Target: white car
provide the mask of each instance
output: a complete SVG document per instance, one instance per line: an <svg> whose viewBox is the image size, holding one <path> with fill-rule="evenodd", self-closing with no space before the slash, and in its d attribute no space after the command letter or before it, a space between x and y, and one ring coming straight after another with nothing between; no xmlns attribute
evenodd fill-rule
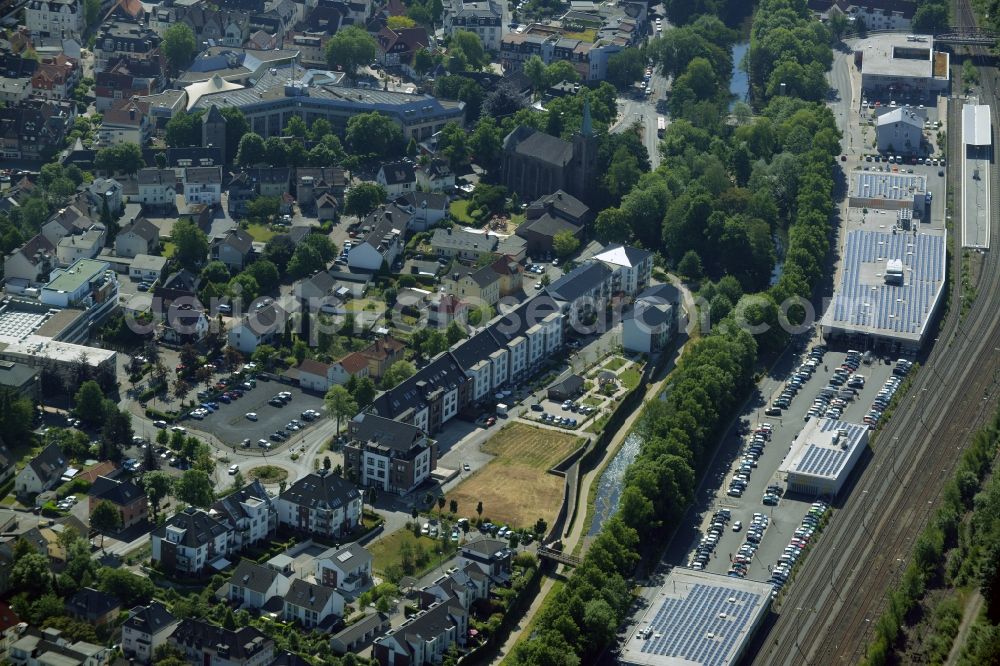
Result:
<svg viewBox="0 0 1000 666"><path fill-rule="evenodd" d="M157 428L166 428L167 426L167 422L162 420L155 420L157 421L153 421L153 426Z"/></svg>
<svg viewBox="0 0 1000 666"><path fill-rule="evenodd" d="M732 527L732 531L735 532L739 532L742 528L742 522L740 521L735 521Z"/></svg>
<svg viewBox="0 0 1000 666"><path fill-rule="evenodd" d="M257 421L258 419L258 415L254 412L249 412L245 414L245 418L248 420L253 421Z"/></svg>
<svg viewBox="0 0 1000 666"><path fill-rule="evenodd" d="M187 433L186 428L185 428L181 426L174 426L170 429L174 432L183 433Z"/></svg>
<svg viewBox="0 0 1000 666"><path fill-rule="evenodd" d="M234 464L229 467L228 471L229 475L235 475L239 470L239 466L236 464Z"/></svg>

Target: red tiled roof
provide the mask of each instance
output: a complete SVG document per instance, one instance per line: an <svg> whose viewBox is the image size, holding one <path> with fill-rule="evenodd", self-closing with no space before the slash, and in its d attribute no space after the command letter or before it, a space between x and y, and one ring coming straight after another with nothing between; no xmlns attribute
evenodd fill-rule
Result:
<svg viewBox="0 0 1000 666"><path fill-rule="evenodd" d="M342 358L339 362L344 369L350 374L355 374L367 367L368 359L359 352L354 352Z"/></svg>
<svg viewBox="0 0 1000 666"><path fill-rule="evenodd" d="M331 367L330 364L323 363L314 359L304 359L297 368L300 373L306 373L323 377L326 377L329 369Z"/></svg>

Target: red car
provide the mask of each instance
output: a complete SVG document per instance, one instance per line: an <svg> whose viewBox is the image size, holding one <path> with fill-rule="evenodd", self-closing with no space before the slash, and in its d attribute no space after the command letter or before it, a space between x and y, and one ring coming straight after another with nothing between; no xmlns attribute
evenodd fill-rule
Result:
<svg viewBox="0 0 1000 666"><path fill-rule="evenodd" d="M489 427L493 426L496 422L496 417L492 416L486 420L486 426Z"/></svg>

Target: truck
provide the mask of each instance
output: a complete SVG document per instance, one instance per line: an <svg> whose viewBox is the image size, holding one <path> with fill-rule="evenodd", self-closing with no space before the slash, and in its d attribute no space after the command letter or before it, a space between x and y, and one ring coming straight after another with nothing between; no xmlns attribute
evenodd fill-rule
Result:
<svg viewBox="0 0 1000 666"><path fill-rule="evenodd" d="M664 137L666 129L666 122L665 117L661 115L657 119L657 136L662 139Z"/></svg>
<svg viewBox="0 0 1000 666"><path fill-rule="evenodd" d="M498 416L502 417L506 417L509 412L509 407L504 403L498 403L496 410Z"/></svg>

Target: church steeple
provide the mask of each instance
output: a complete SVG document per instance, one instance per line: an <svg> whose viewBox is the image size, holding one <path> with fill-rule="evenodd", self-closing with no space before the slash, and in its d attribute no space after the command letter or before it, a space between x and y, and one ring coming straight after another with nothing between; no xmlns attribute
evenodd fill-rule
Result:
<svg viewBox="0 0 1000 666"><path fill-rule="evenodd" d="M581 130L581 134L586 137L591 137L593 134L589 97L585 97L583 108L583 116Z"/></svg>

